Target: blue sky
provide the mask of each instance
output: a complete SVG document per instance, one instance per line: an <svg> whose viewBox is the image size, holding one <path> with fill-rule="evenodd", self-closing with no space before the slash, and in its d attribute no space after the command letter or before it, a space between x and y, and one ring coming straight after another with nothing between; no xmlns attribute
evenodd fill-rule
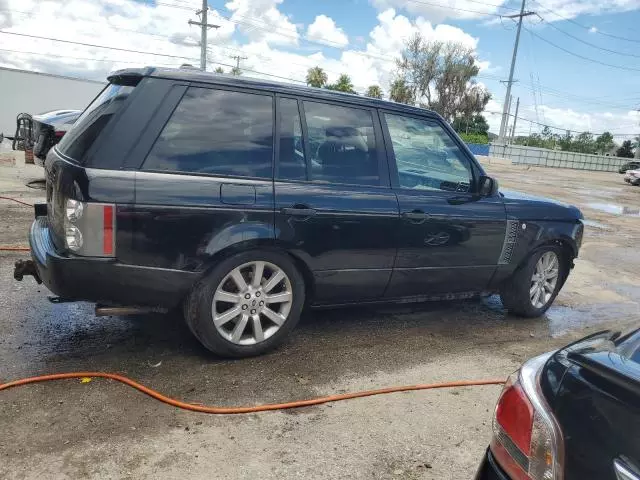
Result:
<svg viewBox="0 0 640 480"><path fill-rule="evenodd" d="M234 64L233 55L247 56L241 63L245 75L303 80L307 69L316 64L326 69L331 81L343 72L350 74L359 92L374 82L386 90L394 72L393 60L400 52L404 39L418 31L431 40L459 41L474 49L482 70L478 79L494 96L485 110L493 131L497 130L499 115L506 87L499 80L507 78L515 35L515 22L499 16L518 12L520 2L506 0L326 0L319 2L307 0L210 0L210 22L221 25L220 29L210 31L208 46L210 69ZM573 130L599 132L609 130L617 134L640 132L640 119L636 111L640 106L640 36L640 0L527 0L527 10L538 12L524 21L512 94L521 100L517 133L537 132L541 127L526 120ZM0 65L91 78L103 79L111 69L137 65L199 63L199 30L186 22L194 16L201 0L76 0L67 3L56 0L0 0L0 30L66 40L91 45L69 44L1 34ZM595 63L600 62L631 68L624 70ZM595 61L576 58L557 47ZM113 51L96 45L120 48Z"/></svg>

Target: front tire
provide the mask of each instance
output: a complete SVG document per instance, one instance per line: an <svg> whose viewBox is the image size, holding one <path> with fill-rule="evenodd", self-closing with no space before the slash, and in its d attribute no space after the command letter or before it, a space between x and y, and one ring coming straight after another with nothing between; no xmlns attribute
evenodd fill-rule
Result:
<svg viewBox="0 0 640 480"><path fill-rule="evenodd" d="M303 278L288 255L276 252L257 250L238 254L224 260L195 287L185 303L185 319L191 331L205 347L217 355L237 358L259 355L279 345L298 322L304 302L305 291Z"/></svg>
<svg viewBox="0 0 640 480"><path fill-rule="evenodd" d="M568 263L564 257L561 249L555 246L548 246L535 251L519 269L505 282L500 293L503 304L510 313L524 317L538 317L545 313L555 299L568 275Z"/></svg>

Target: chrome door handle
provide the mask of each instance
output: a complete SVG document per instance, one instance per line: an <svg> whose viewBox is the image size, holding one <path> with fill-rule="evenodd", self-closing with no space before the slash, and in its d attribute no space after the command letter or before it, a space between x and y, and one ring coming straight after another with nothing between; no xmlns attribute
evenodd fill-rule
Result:
<svg viewBox="0 0 640 480"><path fill-rule="evenodd" d="M402 217L409 220L413 222L422 222L430 218L430 215L424 212L415 210L417 211L405 212L402 213Z"/></svg>
<svg viewBox="0 0 640 480"><path fill-rule="evenodd" d="M640 480L640 475L635 473L625 464L621 461L615 458L614 463L614 469L618 480Z"/></svg>
<svg viewBox="0 0 640 480"><path fill-rule="evenodd" d="M281 209L282 213L286 215L302 217L310 217L316 215L316 210L311 208L297 207L289 207Z"/></svg>

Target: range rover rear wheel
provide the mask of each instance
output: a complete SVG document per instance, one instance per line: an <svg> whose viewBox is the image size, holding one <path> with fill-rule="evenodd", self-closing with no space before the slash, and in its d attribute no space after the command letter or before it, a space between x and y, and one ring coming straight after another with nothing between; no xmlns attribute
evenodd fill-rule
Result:
<svg viewBox="0 0 640 480"><path fill-rule="evenodd" d="M304 301L304 281L294 264L286 255L267 251L251 251L238 254L223 261L202 281L197 285L185 303L185 318L190 329L205 347L218 355L230 357L243 357L257 355L277 346L297 324Z"/></svg>
<svg viewBox="0 0 640 480"><path fill-rule="evenodd" d="M568 274L568 263L564 257L561 249L555 246L548 246L535 251L519 269L508 279L500 292L503 304L510 313L525 317L536 317L544 314L554 301Z"/></svg>

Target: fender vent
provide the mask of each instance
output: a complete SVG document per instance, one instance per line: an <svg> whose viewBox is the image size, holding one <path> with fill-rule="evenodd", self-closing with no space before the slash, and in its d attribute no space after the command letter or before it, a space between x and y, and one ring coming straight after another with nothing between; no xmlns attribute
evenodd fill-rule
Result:
<svg viewBox="0 0 640 480"><path fill-rule="evenodd" d="M508 265L511 261L512 255L516 245L517 241L519 221L517 220L507 220L505 236L501 253L499 258L498 265Z"/></svg>

